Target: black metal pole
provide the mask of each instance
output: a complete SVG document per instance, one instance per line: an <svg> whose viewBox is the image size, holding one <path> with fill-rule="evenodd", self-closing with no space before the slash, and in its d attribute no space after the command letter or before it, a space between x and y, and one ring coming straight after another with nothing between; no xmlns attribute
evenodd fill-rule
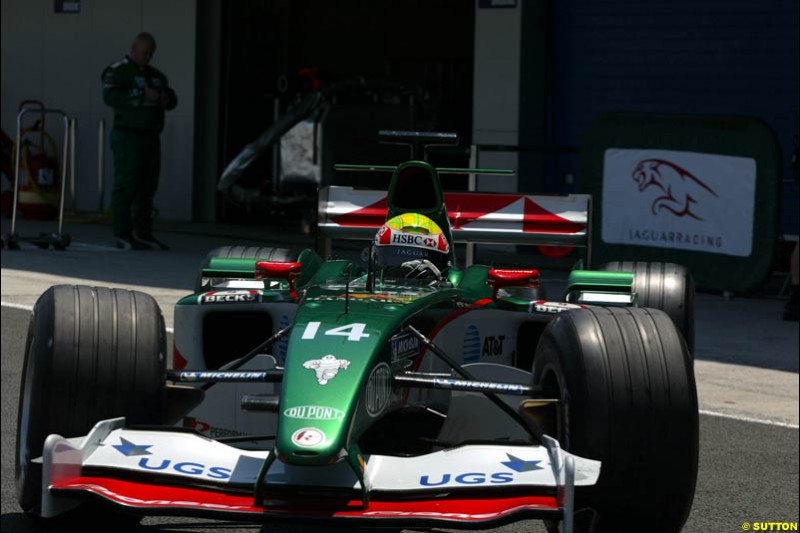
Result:
<svg viewBox="0 0 800 533"><path fill-rule="evenodd" d="M496 393L526 396L530 396L535 389L531 386L522 384L493 382L470 380L462 380L443 377L425 377L400 374L393 377L396 384L420 388Z"/></svg>
<svg viewBox="0 0 800 533"><path fill-rule="evenodd" d="M467 379L477 381L472 375L459 364L452 359L429 339L411 325L406 328L426 345L428 349L445 362L459 374ZM516 421L533 437L540 441L539 431L532 429L528 423L513 409L495 394L487 391L480 391L492 402Z"/></svg>

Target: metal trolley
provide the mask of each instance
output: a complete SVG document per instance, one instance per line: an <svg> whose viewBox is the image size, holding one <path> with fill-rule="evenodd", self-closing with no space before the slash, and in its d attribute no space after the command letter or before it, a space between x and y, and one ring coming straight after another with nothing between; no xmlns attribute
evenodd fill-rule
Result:
<svg viewBox="0 0 800 533"><path fill-rule="evenodd" d="M17 117L15 153L14 163L14 185L12 211L11 232L2 235L2 247L7 249L18 250L21 242L30 242L41 248L52 248L58 250L64 250L69 246L71 239L69 235L62 232L63 226L65 191L70 140L71 133L69 116L63 110L46 108L40 104L36 107L29 105L38 102L26 101L22 105ZM50 233L41 233L37 236L19 236L16 232L16 220L18 207L20 182L22 118L30 112L41 113L43 122L44 115L49 114L62 116L64 125L62 170L60 176L60 188L57 229ZM35 179L32 175L28 179Z"/></svg>

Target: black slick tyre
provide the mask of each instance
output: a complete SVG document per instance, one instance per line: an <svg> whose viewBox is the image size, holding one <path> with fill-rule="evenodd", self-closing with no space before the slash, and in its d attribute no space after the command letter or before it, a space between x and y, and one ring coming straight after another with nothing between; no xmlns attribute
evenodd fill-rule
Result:
<svg viewBox="0 0 800 533"><path fill-rule="evenodd" d="M268 261L284 262L297 260L298 256L298 252L285 248L263 247L229 246L223 246L215 249L208 253L206 257L203 261L198 271L195 283L195 292L202 292L210 289L207 284L203 283L202 271L209 266L211 259L218 258L257 259Z"/></svg>
<svg viewBox="0 0 800 533"><path fill-rule="evenodd" d="M18 501L23 511L30 516L40 516L42 475L41 464L31 462L42 454L44 441L49 434L58 434L67 438L86 435L98 421L125 416L127 425L160 423L166 370L166 337L164 321L158 305L150 295L135 291L94 287L61 285L49 288L36 302L28 328L18 412L15 476Z"/></svg>
<svg viewBox="0 0 800 533"><path fill-rule="evenodd" d="M674 324L663 311L644 308L598 308L562 312L545 329L536 351L532 370L533 384L541 387L543 396L560 398L561 406L557 427L545 428L551 435L555 434L564 449L579 456L602 461L601 472L597 485L576 488L577 508L592 507L600 515L597 532L616 533L639 532L645 523L647 530L656 533L679 533L692 506L697 474L699 438L697 397L691 357Z"/></svg>
<svg viewBox="0 0 800 533"><path fill-rule="evenodd" d="M616 272L628 272L634 274L634 283L633 290L638 293L640 307L659 309L667 313L683 336L687 344L690 353L694 353L695 336L694 327L695 286L691 274L684 266L673 263L626 261L613 261L600 266L601 270Z"/></svg>

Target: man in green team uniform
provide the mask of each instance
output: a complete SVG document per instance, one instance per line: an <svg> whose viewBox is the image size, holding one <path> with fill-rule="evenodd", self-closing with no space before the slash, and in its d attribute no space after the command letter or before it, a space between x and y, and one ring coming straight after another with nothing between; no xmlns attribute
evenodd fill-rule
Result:
<svg viewBox="0 0 800 533"><path fill-rule="evenodd" d="M129 55L105 68L102 77L104 102L114 109L114 123L110 136L111 147L114 155L115 177L111 200L112 208L113 231L119 248L130 250L158 249L167 250L167 246L152 236L153 201L157 188L160 169L160 134L164 125L164 111L174 109L178 103L175 93L169 86L166 76L149 64L156 49L155 39L148 33L140 33L134 38Z"/></svg>

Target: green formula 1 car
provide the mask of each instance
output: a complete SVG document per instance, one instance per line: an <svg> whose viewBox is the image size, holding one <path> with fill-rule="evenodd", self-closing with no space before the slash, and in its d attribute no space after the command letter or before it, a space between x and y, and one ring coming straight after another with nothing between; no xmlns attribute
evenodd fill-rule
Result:
<svg viewBox="0 0 800 533"><path fill-rule="evenodd" d="M673 264L617 263L571 273L564 296L550 301L538 270L461 264L454 243L475 242L588 246L589 196L554 196L443 192L438 174L465 169L438 169L417 158L395 167L356 167L393 173L388 192L326 186L320 193L318 229L324 251L232 246L212 251L199 270L196 291L176 303L172 360L169 370L164 323L154 299L140 292L80 286L54 286L38 299L29 330L19 413L16 479L20 505L28 515L65 520L81 508L109 507L124 516L172 514L270 522L397 528L487 528L524 519L542 519L549 531L639 531L680 532L693 500L698 458L698 411L691 352L693 333L693 284L685 269ZM328 259L334 239L365 239L368 245L362 261ZM455 140L451 134L382 132L386 139L415 146Z"/></svg>

